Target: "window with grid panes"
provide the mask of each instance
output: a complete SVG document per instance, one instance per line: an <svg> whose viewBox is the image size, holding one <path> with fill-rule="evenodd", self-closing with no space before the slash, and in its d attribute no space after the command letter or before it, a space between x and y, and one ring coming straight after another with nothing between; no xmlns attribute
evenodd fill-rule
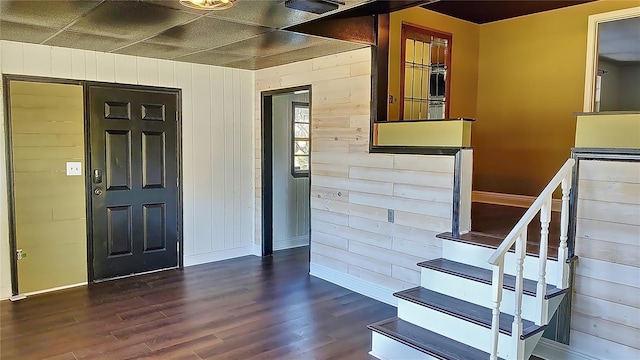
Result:
<svg viewBox="0 0 640 360"><path fill-rule="evenodd" d="M402 28L402 37L401 62L402 66L401 75L402 79L400 113L402 120L444 119L448 117L448 110L449 78L451 58L451 47L452 35L403 23Z"/></svg>
<svg viewBox="0 0 640 360"><path fill-rule="evenodd" d="M308 103L294 102L292 104L292 122L293 126L292 139L292 175L295 177L304 177L309 176L310 156L311 147L310 146L310 115Z"/></svg>

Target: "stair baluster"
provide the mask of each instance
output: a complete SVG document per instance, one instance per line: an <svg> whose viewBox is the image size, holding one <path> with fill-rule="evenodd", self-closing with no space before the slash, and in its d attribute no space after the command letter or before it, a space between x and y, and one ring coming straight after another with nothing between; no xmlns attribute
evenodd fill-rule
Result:
<svg viewBox="0 0 640 360"><path fill-rule="evenodd" d="M568 249L567 245L568 235L569 207L569 197L571 186L572 173L570 171L567 176L563 180L561 184L562 192L561 224L560 235L560 242L558 250L558 266L560 266L559 272L560 278L558 284L564 289L568 287L569 277L569 266L566 262L568 258Z"/></svg>
<svg viewBox="0 0 640 360"><path fill-rule="evenodd" d="M504 271L504 264L502 261L497 264L493 265L492 283L497 285L492 287L492 301L493 305L492 312L492 320L491 329L499 329L500 309L500 304L502 300ZM497 360L498 345L499 331L495 331L492 333L491 344L491 360Z"/></svg>
<svg viewBox="0 0 640 360"><path fill-rule="evenodd" d="M544 325L548 323L548 304L545 300L547 286L546 277L546 270L548 246L549 225L551 220L551 207L552 199L550 195L546 200L541 209L540 214L541 229L540 234L539 257L539 275L536 294L539 317L536 320L536 325Z"/></svg>
<svg viewBox="0 0 640 360"><path fill-rule="evenodd" d="M516 359L524 359L524 343L520 338L522 334L522 307L523 287L524 277L523 273L524 267L524 260L526 253L527 230L525 226L523 231L519 235L515 243L516 265L516 272L515 276L516 280L515 287L515 295L514 318L512 326L512 331L511 335L514 348L514 354L516 354Z"/></svg>

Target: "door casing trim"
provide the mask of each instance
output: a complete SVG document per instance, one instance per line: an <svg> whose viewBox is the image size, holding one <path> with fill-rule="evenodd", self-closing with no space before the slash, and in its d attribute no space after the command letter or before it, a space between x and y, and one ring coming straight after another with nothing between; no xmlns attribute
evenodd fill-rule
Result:
<svg viewBox="0 0 640 360"><path fill-rule="evenodd" d="M261 256L268 256L273 255L273 136L272 132L273 128L273 108L272 99L274 95L290 93L297 91L309 90L309 99L310 121L312 122L313 115L312 98L312 84L300 86L263 91L260 94L261 118L260 116L261 128L261 222ZM310 154L310 165L309 180L311 183L311 164L312 154ZM311 186L309 186L309 200L311 196ZM309 244L309 256L311 249L311 241ZM309 234L311 234L310 223L309 224ZM310 138L310 147L312 143L312 138Z"/></svg>

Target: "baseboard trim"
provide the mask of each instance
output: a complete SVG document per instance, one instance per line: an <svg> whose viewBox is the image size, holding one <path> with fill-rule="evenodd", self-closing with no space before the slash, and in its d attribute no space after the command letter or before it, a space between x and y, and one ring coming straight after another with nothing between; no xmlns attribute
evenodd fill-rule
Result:
<svg viewBox="0 0 640 360"><path fill-rule="evenodd" d="M361 279L317 264L311 263L310 266L310 275L317 277L366 296L393 306L397 308L397 299L393 295L393 290L382 287L372 283L367 282Z"/></svg>
<svg viewBox="0 0 640 360"><path fill-rule="evenodd" d="M523 195L478 191L472 191L472 201L476 202L500 205L528 208L532 205L536 198L536 197ZM552 199L552 211L561 212L561 199Z"/></svg>
<svg viewBox="0 0 640 360"><path fill-rule="evenodd" d="M185 256L184 261L184 265L185 267L229 259L243 256L254 255L254 247L251 245L247 246L218 251L211 252L203 254Z"/></svg>
<svg viewBox="0 0 640 360"><path fill-rule="evenodd" d="M534 350L532 355L548 360L598 360L596 358L584 353L578 351L565 344L559 343L542 337Z"/></svg>
<svg viewBox="0 0 640 360"><path fill-rule="evenodd" d="M22 300L30 296L63 290L87 285L89 283L85 281L85 282L56 287L48 289L19 294L14 296L9 296L11 297L7 298L13 302L17 301Z"/></svg>
<svg viewBox="0 0 640 360"><path fill-rule="evenodd" d="M299 236L291 238L286 239L274 240L273 247L274 251L280 250L300 247L304 246L309 245L310 237L309 235L302 235L304 236Z"/></svg>

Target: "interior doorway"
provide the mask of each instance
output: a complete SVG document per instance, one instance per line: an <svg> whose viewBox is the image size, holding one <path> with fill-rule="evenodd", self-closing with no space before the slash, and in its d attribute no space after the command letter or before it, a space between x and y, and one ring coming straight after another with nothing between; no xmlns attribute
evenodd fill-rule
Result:
<svg viewBox="0 0 640 360"><path fill-rule="evenodd" d="M272 255L274 251L310 245L310 208L311 140L312 123L311 108L311 85L293 88L276 90L262 93L262 244L262 256Z"/></svg>

